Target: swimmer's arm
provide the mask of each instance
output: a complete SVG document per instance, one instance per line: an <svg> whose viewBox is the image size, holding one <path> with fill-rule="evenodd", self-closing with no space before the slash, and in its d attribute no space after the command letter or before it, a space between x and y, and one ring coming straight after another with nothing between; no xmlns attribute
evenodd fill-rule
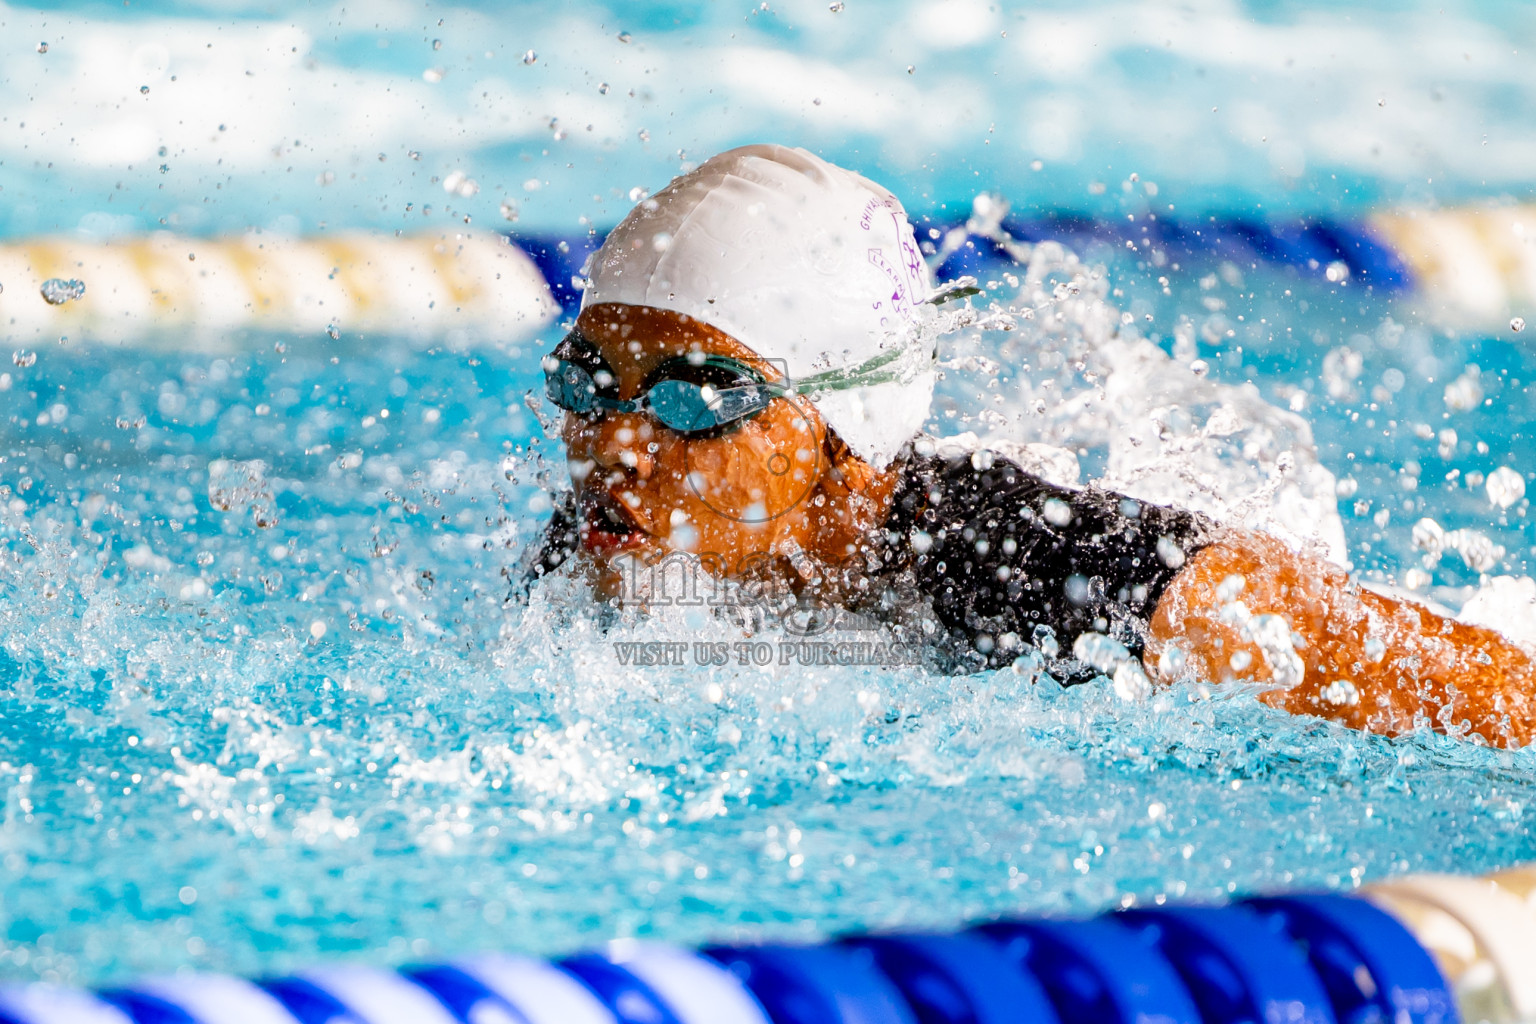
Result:
<svg viewBox="0 0 1536 1024"><path fill-rule="evenodd" d="M575 553L579 544L579 515L572 490L555 496L553 513L539 537L526 547L516 564L506 573L513 583L506 602L520 605L526 603L530 588L538 579L559 567Z"/></svg>
<svg viewBox="0 0 1536 1024"><path fill-rule="evenodd" d="M1254 639L1253 620L1269 612L1282 616L1294 637L1303 677L1293 687L1272 689L1259 698L1273 706L1332 719L1354 728L1396 735L1425 724L1437 731L1478 736L1497 747L1526 745L1536 736L1536 663L1531 654L1496 631L1451 620L1412 602L1387 597L1358 586L1341 568L1322 560L1292 553L1281 541L1259 534L1234 529L1193 555L1158 600L1144 657L1150 674L1168 681L1186 673L1212 682L1240 678L1270 683L1286 673L1284 651L1266 656Z"/></svg>

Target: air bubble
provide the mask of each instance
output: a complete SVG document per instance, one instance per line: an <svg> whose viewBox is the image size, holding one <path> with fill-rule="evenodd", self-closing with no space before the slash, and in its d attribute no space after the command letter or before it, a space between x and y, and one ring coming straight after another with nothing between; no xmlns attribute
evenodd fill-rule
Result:
<svg viewBox="0 0 1536 1024"><path fill-rule="evenodd" d="M435 51L440 51L444 42L440 39L433 39L431 43L431 48Z"/></svg>
<svg viewBox="0 0 1536 1024"><path fill-rule="evenodd" d="M524 53L522 59L522 63L526 65L533 65L538 59L537 52L531 49Z"/></svg>
<svg viewBox="0 0 1536 1024"><path fill-rule="evenodd" d="M1524 318L1516 316L1510 320L1510 329L1516 333L1523 331L1526 325Z"/></svg>
<svg viewBox="0 0 1536 1024"><path fill-rule="evenodd" d="M37 360L37 352L23 349L16 349L12 355L12 363L18 367L25 368L33 366Z"/></svg>
<svg viewBox="0 0 1536 1024"><path fill-rule="evenodd" d="M833 2L829 3L828 8L831 13L841 13L845 8L845 4L840 0L833 0Z"/></svg>
<svg viewBox="0 0 1536 1024"><path fill-rule="evenodd" d="M39 42L36 47L36 51L40 54L46 54L49 50L49 43L45 42Z"/></svg>

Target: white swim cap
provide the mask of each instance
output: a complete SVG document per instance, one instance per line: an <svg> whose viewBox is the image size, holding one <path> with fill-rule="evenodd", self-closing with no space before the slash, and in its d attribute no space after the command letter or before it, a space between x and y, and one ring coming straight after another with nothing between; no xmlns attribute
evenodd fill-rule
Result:
<svg viewBox="0 0 1536 1024"><path fill-rule="evenodd" d="M886 466L928 418L934 382L930 341L924 348L915 331L918 308L932 293L930 276L901 203L883 187L799 148L756 144L720 153L640 204L614 229L592 261L582 308L603 302L641 305L683 314L723 331L767 360L780 362L793 382L809 381L807 393L823 417L855 454L877 466Z"/></svg>

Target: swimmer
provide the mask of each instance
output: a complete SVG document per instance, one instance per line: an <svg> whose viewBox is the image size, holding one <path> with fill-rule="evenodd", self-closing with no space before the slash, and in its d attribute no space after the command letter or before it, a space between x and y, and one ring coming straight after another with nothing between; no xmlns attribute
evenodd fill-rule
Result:
<svg viewBox="0 0 1536 1024"><path fill-rule="evenodd" d="M959 670L1003 666L1034 648L1051 657L1058 677L1125 670L1129 684L1245 680L1270 687L1259 698L1274 706L1393 736L1424 726L1500 746L1527 745L1536 731L1533 655L1495 631L1446 619L1428 608L1366 589L1328 561L1295 552L1277 539L1099 489L1058 487L999 452L963 450L922 434L935 382L932 342L921 329L936 294L901 203L884 188L800 149L758 144L719 154L637 205L595 254L575 327L543 361L549 398L565 412L562 430L574 487L531 556L532 577L579 556L605 599L622 595L627 570L688 551L715 577L778 587L798 599L870 614L948 654Z"/></svg>

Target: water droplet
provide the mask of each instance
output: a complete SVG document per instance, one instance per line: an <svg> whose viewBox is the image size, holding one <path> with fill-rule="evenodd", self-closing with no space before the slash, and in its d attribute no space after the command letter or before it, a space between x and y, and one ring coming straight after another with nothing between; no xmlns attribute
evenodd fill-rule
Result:
<svg viewBox="0 0 1536 1024"><path fill-rule="evenodd" d="M144 427L146 420L142 414L137 416L131 417L123 415L116 417L115 424L118 429L136 429Z"/></svg>
<svg viewBox="0 0 1536 1024"><path fill-rule="evenodd" d="M278 523L270 485L265 477L266 464L260 460L241 461L217 459L208 464L208 496L210 504L219 511L240 513L248 509L253 513L255 525L261 528L270 528Z"/></svg>
<svg viewBox="0 0 1536 1024"><path fill-rule="evenodd" d="M81 298L85 293L85 284L81 281L73 279L67 280L54 278L46 281L41 285L40 292L45 301L51 305L62 305L69 301Z"/></svg>
<svg viewBox="0 0 1536 1024"><path fill-rule="evenodd" d="M168 164L160 164L159 169L160 173L166 173L170 170Z"/></svg>
<svg viewBox="0 0 1536 1024"><path fill-rule="evenodd" d="M1209 371L1209 365L1204 359L1196 359L1189 364L1190 371L1197 377L1203 377L1207 375Z"/></svg>
<svg viewBox="0 0 1536 1024"><path fill-rule="evenodd" d="M49 44L46 42L39 42L36 47L36 51L41 54L46 54L49 50Z"/></svg>
<svg viewBox="0 0 1536 1024"><path fill-rule="evenodd" d="M339 339L340 332L338 325L333 322L327 325L326 332L331 339L335 340Z"/></svg>
<svg viewBox="0 0 1536 1024"><path fill-rule="evenodd" d="M1525 494L1525 482L1520 473L1506 466L1501 466L1488 475L1485 486L1490 503L1501 509L1508 508L1523 498Z"/></svg>
<svg viewBox="0 0 1536 1024"><path fill-rule="evenodd" d="M906 72L910 75L915 74L915 65L908 65L906 68Z"/></svg>
<svg viewBox="0 0 1536 1024"><path fill-rule="evenodd" d="M533 65L538 59L537 52L531 49L526 51L522 58L522 62L526 65Z"/></svg>
<svg viewBox="0 0 1536 1024"><path fill-rule="evenodd" d="M630 189L628 193L628 198L631 203L635 203L647 197L650 193L645 188L637 186Z"/></svg>
<svg viewBox="0 0 1536 1024"><path fill-rule="evenodd" d="M1271 671L1273 681L1282 688L1291 688L1302 682L1305 675L1305 664L1295 650L1288 620L1277 614L1263 614L1254 617L1247 623L1246 630L1253 641L1259 648Z"/></svg>
<svg viewBox="0 0 1536 1024"><path fill-rule="evenodd" d="M37 360L37 352L23 349L18 349L13 352L12 358L13 364L18 367L25 368L33 366Z"/></svg>
<svg viewBox="0 0 1536 1024"><path fill-rule="evenodd" d="M445 177L442 184L445 191L466 198L472 197L479 192L479 184L460 170L454 170Z"/></svg>
<svg viewBox="0 0 1536 1024"><path fill-rule="evenodd" d="M499 211L504 220L511 222L517 221L519 214L519 209L517 204L511 199L504 199L500 204Z"/></svg>
<svg viewBox="0 0 1536 1024"><path fill-rule="evenodd" d="M142 95L146 95L150 92L150 88L146 85L142 85L139 90Z"/></svg>
<svg viewBox="0 0 1536 1024"><path fill-rule="evenodd" d="M432 39L431 46L434 51L441 50L443 43L441 39Z"/></svg>
<svg viewBox="0 0 1536 1024"><path fill-rule="evenodd" d="M446 69L437 67L425 69L422 74L423 80L430 83L438 83L442 81L446 73Z"/></svg>
<svg viewBox="0 0 1536 1024"><path fill-rule="evenodd" d="M598 90L600 94L605 95L609 92L610 88L609 83L604 82L599 84Z"/></svg>
<svg viewBox="0 0 1536 1024"><path fill-rule="evenodd" d="M1111 673L1119 666L1131 660L1131 656L1127 648L1122 644L1105 635L1091 631L1081 634L1074 643L1073 655L1076 659L1105 674Z"/></svg>
<svg viewBox="0 0 1536 1024"><path fill-rule="evenodd" d="M407 154L408 158L414 161L419 161L420 157L419 151L409 150Z"/></svg>
<svg viewBox="0 0 1536 1024"><path fill-rule="evenodd" d="M1523 318L1518 316L1511 319L1510 324L1510 329L1514 332L1518 333L1524 330L1526 323Z"/></svg>
<svg viewBox="0 0 1536 1024"><path fill-rule="evenodd" d="M618 41L626 44L630 42L632 38L631 34L626 31L620 31L617 36Z"/></svg>
<svg viewBox="0 0 1536 1024"><path fill-rule="evenodd" d="M1159 656L1157 667L1159 675L1166 681L1171 682L1178 681L1185 673L1187 666L1187 655L1177 643L1169 643Z"/></svg>
<svg viewBox="0 0 1536 1024"><path fill-rule="evenodd" d="M845 9L845 4L840 0L834 0L829 4L828 8L831 13L839 13Z"/></svg>
<svg viewBox="0 0 1536 1024"><path fill-rule="evenodd" d="M638 139L643 143L650 141L650 135L647 129L641 129L637 134Z"/></svg>
<svg viewBox="0 0 1536 1024"><path fill-rule="evenodd" d="M288 346L286 342L280 340L275 342L273 347L275 352L281 355L286 354Z"/></svg>
<svg viewBox="0 0 1536 1024"><path fill-rule="evenodd" d="M1358 690L1351 680L1337 680L1330 683L1321 690L1320 695L1324 701L1335 706L1353 706L1358 704L1359 700Z"/></svg>
<svg viewBox="0 0 1536 1024"><path fill-rule="evenodd" d="M1124 702L1140 702L1146 700L1152 693L1151 682L1141 664L1134 660L1129 660L1116 667L1113 676L1113 691Z"/></svg>

